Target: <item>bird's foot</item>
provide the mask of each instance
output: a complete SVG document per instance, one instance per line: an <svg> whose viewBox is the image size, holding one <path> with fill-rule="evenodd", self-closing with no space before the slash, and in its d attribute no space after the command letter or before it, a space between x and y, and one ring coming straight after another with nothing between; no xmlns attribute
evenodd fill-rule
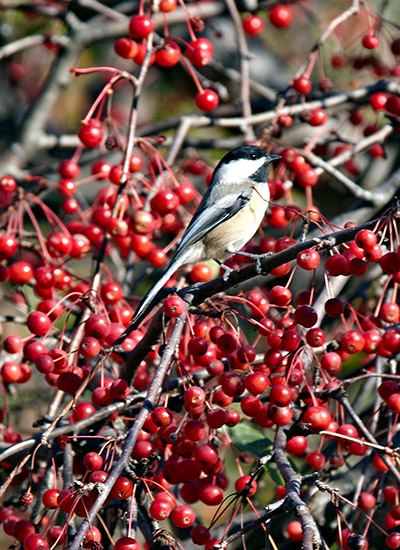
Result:
<svg viewBox="0 0 400 550"><path fill-rule="evenodd" d="M264 271L263 271L261 263L264 258L271 256L274 252L269 252L262 254L255 254L247 252L240 251L234 253L254 260L255 262L255 268L258 275L266 275L269 273Z"/></svg>
<svg viewBox="0 0 400 550"><path fill-rule="evenodd" d="M224 270L223 279L225 282L228 281L231 274L231 273L235 270L231 268L222 263L218 262L221 268Z"/></svg>
<svg viewBox="0 0 400 550"><path fill-rule="evenodd" d="M263 259L264 259L274 254L272 253L274 252L266 252L268 253L260 254L255 260L255 267L257 274L265 276L268 275L268 272L263 270L261 263Z"/></svg>

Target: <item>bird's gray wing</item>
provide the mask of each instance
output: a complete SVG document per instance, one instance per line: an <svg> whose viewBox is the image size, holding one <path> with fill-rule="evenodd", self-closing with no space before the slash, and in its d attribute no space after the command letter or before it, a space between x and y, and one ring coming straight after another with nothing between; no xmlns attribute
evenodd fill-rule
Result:
<svg viewBox="0 0 400 550"><path fill-rule="evenodd" d="M176 252L176 256L189 247L197 242L221 223L230 219L244 207L250 200L253 190L249 187L239 195L230 193L217 199L212 206L207 206L207 194L204 198L186 230Z"/></svg>

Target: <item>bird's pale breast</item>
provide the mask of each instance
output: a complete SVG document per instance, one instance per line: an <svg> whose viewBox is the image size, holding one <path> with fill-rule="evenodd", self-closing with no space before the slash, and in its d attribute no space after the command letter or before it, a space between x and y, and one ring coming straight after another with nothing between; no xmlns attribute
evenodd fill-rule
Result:
<svg viewBox="0 0 400 550"><path fill-rule="evenodd" d="M223 261L233 254L233 252L238 251L253 237L261 223L268 205L269 191L267 184L254 184L252 196L247 205L231 218L208 233L204 239L204 245L205 251L208 257Z"/></svg>

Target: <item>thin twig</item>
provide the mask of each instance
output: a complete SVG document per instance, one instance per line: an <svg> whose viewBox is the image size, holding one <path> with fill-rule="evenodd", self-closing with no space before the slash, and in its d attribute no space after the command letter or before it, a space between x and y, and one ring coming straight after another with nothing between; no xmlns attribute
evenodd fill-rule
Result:
<svg viewBox="0 0 400 550"><path fill-rule="evenodd" d="M247 121L251 115L250 88L250 68L249 53L247 43L240 16L234 0L225 0L229 10L236 32L238 43L238 49L240 57L240 71L241 75L240 90L243 112L243 116ZM254 132L251 124L245 124L242 128L246 140L254 140Z"/></svg>

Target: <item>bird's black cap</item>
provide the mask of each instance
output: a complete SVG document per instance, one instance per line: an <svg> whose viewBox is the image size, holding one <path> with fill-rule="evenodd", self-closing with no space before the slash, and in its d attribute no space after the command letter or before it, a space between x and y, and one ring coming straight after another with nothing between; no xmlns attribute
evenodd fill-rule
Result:
<svg viewBox="0 0 400 550"><path fill-rule="evenodd" d="M233 149L229 152L221 159L220 164L228 163L235 160L244 159L254 160L265 157L270 162L277 159L281 158L280 155L273 155L268 153L262 148L257 146L249 145L243 145L245 146L240 146Z"/></svg>

